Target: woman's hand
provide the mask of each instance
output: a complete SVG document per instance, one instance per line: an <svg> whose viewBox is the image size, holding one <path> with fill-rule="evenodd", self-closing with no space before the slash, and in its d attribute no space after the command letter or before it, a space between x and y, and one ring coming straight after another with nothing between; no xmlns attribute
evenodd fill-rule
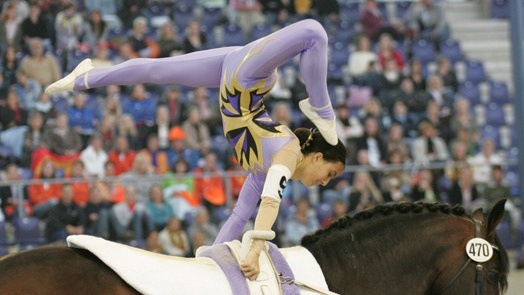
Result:
<svg viewBox="0 0 524 295"><path fill-rule="evenodd" d="M255 280L258 276L260 271L259 264L259 258L260 252L254 248L250 249L246 257L244 262L241 265L241 269L245 277L252 281Z"/></svg>

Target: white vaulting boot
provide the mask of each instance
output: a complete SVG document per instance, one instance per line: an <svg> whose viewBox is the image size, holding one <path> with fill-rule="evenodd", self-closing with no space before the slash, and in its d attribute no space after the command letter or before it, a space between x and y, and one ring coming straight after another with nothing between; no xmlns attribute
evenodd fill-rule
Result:
<svg viewBox="0 0 524 295"><path fill-rule="evenodd" d="M318 113L316 108L312 106L309 102L309 98L299 101L299 107L304 114L310 119L328 143L334 146L338 144L338 138L336 130L336 118L330 119L325 119L321 117ZM332 107L329 105L325 107Z"/></svg>
<svg viewBox="0 0 524 295"><path fill-rule="evenodd" d="M75 83L76 78L82 75L87 73L93 69L91 59L85 59L77 65L75 69L69 74L65 77L53 83L46 88L45 91L46 94L51 94L64 91L72 91ZM88 87L87 82L86 78L86 87Z"/></svg>

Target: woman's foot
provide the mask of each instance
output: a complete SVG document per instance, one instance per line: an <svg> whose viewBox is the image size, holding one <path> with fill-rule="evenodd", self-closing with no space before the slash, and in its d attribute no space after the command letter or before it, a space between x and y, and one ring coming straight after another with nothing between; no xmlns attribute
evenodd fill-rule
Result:
<svg viewBox="0 0 524 295"><path fill-rule="evenodd" d="M309 118L319 131L326 141L330 144L334 146L338 144L338 138L336 130L336 124L335 117L332 119L325 119L321 117L318 113L316 108L312 106L309 102L309 98L299 101L299 107L304 114Z"/></svg>
<svg viewBox="0 0 524 295"><path fill-rule="evenodd" d="M51 94L59 92L68 91L72 91L75 83L76 78L87 73L93 69L92 62L91 64L91 59L85 59L77 65L77 67L69 74L65 77L53 83L46 88L45 91L46 94ZM86 89L88 86L86 82ZM87 83L87 78L86 81Z"/></svg>

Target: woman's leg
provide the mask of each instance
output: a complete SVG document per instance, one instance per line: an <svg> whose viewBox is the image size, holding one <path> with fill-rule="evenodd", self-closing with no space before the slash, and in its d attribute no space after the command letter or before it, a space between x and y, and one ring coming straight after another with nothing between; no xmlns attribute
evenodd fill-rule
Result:
<svg viewBox="0 0 524 295"><path fill-rule="evenodd" d="M220 230L220 231L214 242L215 245L218 244L231 241L237 239L241 234L247 222L251 217L259 201L263 186L264 180L261 176L264 174L258 174L250 173L244 183L240 192L239 198L230 216Z"/></svg>
<svg viewBox="0 0 524 295"><path fill-rule="evenodd" d="M179 56L155 59L143 58L132 59L117 65L105 68L93 69L89 60L84 60L72 73L60 80L52 84L46 89L46 93L52 93L61 91L82 90L111 85L128 85L142 83L179 84L196 87L219 87L223 60L228 53L239 47L225 47L220 48L196 52Z"/></svg>

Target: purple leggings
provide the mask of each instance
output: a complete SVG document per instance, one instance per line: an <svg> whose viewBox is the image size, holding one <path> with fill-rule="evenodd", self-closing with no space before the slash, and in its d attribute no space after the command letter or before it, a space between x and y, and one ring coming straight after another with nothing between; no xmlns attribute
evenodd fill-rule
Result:
<svg viewBox="0 0 524 295"><path fill-rule="evenodd" d="M304 20L288 26L261 39L252 42L242 47L228 47L196 52L180 56L156 59L136 58L115 66L89 71L87 80L89 88L114 85L146 83L179 84L196 87L240 87L246 91L271 88L276 80L276 68L299 54L299 70L310 98L310 104L318 109L331 104L327 89L327 34L320 24L313 20ZM265 171L249 175L240 193L239 199L231 215L215 240L215 244L233 240L241 234L246 223L252 215L260 198L266 175ZM324 108L319 113L323 118L332 119L335 115L332 108ZM87 88L83 76L76 79L74 90L82 90ZM284 144L278 141L289 140L289 138L274 138L276 146ZM255 101L262 98L256 96ZM266 171L270 167L263 167Z"/></svg>

